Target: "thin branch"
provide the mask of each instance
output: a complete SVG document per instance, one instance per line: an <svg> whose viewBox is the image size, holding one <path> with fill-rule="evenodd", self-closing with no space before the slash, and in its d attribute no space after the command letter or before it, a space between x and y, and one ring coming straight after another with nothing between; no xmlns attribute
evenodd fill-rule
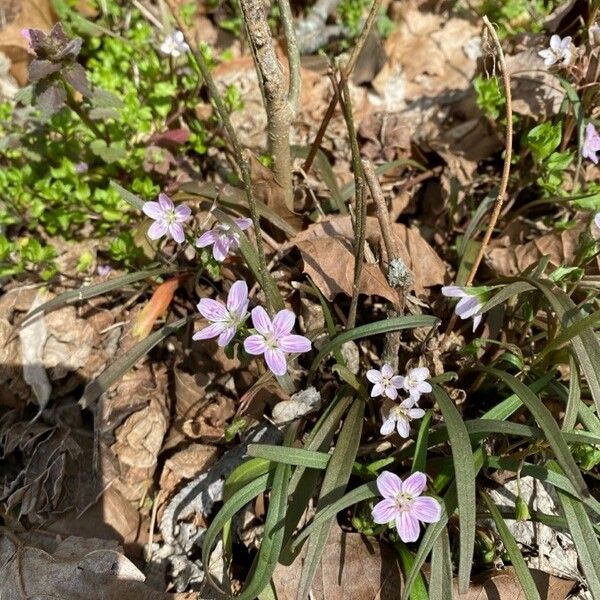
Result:
<svg viewBox="0 0 600 600"><path fill-rule="evenodd" d="M355 186L355 221L354 225L355 239L354 250L355 262L352 295L348 318L347 328L351 329L355 326L359 293L364 260L364 250L366 234L366 222L367 212L364 179L352 109L350 93L347 79L341 72L340 77L341 90L337 89L337 93L340 97L350 140L352 156L352 164ZM331 79L335 87L337 87L337 80L335 74Z"/></svg>
<svg viewBox="0 0 600 600"><path fill-rule="evenodd" d="M466 279L465 286L470 286L474 280L479 266L482 261L500 215L506 195L509 178L512 155L513 130L512 109L512 100L510 84L510 74L506 66L505 59L501 44L494 27L485 15L482 20L493 41L501 70L506 101L505 155L501 182L487 229L485 233L477 256ZM446 333L453 329L456 319L456 314L454 314L447 328Z"/></svg>
<svg viewBox="0 0 600 600"><path fill-rule="evenodd" d="M253 192L250 167L250 162L244 155L240 141L232 124L224 102L212 76L203 55L199 50L195 40L181 16L179 12L176 0L165 0L178 26L181 31L194 59L194 63L198 69L207 87L208 93L216 108L219 117L225 128L232 145L235 159L241 174L246 196L254 227L259 265L259 276L262 289L267 290L266 279L266 263L258 207ZM267 305L271 304L267 293Z"/></svg>
<svg viewBox="0 0 600 600"><path fill-rule="evenodd" d="M289 69L289 78L288 101L291 112L291 118L293 119L298 109L301 82L300 63L300 56L296 33L294 26L294 21L290 5L289 0L278 0L281 17L286 43L286 47Z"/></svg>
<svg viewBox="0 0 600 600"><path fill-rule="evenodd" d="M340 77L340 86L342 77L349 78L361 54L367 39L378 15L382 0L374 0L364 26L354 46L348 62L341 68ZM338 93L334 88L334 93L309 153L303 165L303 170L308 173L323 139L326 130L335 110L335 107L339 99Z"/></svg>

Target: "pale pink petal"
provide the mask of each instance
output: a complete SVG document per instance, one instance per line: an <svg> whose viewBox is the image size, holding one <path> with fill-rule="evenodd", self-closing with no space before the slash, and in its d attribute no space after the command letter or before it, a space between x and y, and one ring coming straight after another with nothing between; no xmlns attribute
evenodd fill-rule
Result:
<svg viewBox="0 0 600 600"><path fill-rule="evenodd" d="M432 497L422 496L415 499L411 508L411 514L417 519L426 523L433 523L440 520L442 510L438 501Z"/></svg>
<svg viewBox="0 0 600 600"><path fill-rule="evenodd" d="M389 386L385 386L385 395L392 400L395 400L398 396L398 392L396 388L388 385Z"/></svg>
<svg viewBox="0 0 600 600"><path fill-rule="evenodd" d="M410 408L412 409L408 409L408 416L412 419L419 419L423 417L425 413L424 409L418 408Z"/></svg>
<svg viewBox="0 0 600 600"><path fill-rule="evenodd" d="M463 297L466 295L465 291L461 288L457 286L445 286L441 288L442 294L447 297Z"/></svg>
<svg viewBox="0 0 600 600"><path fill-rule="evenodd" d="M409 376L413 379L417 380L422 381L430 377L430 372L428 368L424 367L419 367L409 370Z"/></svg>
<svg viewBox="0 0 600 600"><path fill-rule="evenodd" d="M395 518L396 523L396 527L401 540L406 543L415 541L418 539L420 532L420 528L418 520L413 515L408 512L403 512Z"/></svg>
<svg viewBox="0 0 600 600"><path fill-rule="evenodd" d="M407 409L411 408L415 405L415 401L414 399L409 397L405 399L401 402L400 407Z"/></svg>
<svg viewBox="0 0 600 600"><path fill-rule="evenodd" d="M599 213L595 215L594 220L596 227L600 228L600 213Z"/></svg>
<svg viewBox="0 0 600 600"><path fill-rule="evenodd" d="M371 391L371 397L375 397L383 395L384 391L384 385L380 383L375 383Z"/></svg>
<svg viewBox="0 0 600 600"><path fill-rule="evenodd" d="M397 509L395 502L389 499L383 499L374 506L372 510L372 517L374 522L378 524L386 524L392 521L396 517Z"/></svg>
<svg viewBox="0 0 600 600"><path fill-rule="evenodd" d="M175 213L177 221L181 222L185 222L189 219L191 215L191 211L190 207L185 204L181 204L175 208Z"/></svg>
<svg viewBox="0 0 600 600"><path fill-rule="evenodd" d="M432 388L431 384L425 381L420 381L416 387L416 388L421 394L430 393L432 392Z"/></svg>
<svg viewBox="0 0 600 600"><path fill-rule="evenodd" d="M391 383L395 388L400 389L404 386L404 379L406 379L402 376L397 375L391 378Z"/></svg>
<svg viewBox="0 0 600 600"><path fill-rule="evenodd" d="M284 375L287 371L287 364L284 353L281 350L268 348L264 353L266 363L269 368L274 374L279 376Z"/></svg>
<svg viewBox="0 0 600 600"><path fill-rule="evenodd" d="M300 335L287 335L279 339L278 344L280 349L285 352L292 353L301 353L311 351L311 343L309 339Z"/></svg>
<svg viewBox="0 0 600 600"><path fill-rule="evenodd" d="M560 48L561 50L565 50L569 48L571 44L572 40L572 36L567 36L561 40L560 44Z"/></svg>
<svg viewBox="0 0 600 600"><path fill-rule="evenodd" d="M480 324L482 319L482 315L477 315L473 317L473 327L472 331L474 332L479 326Z"/></svg>
<svg viewBox="0 0 600 600"><path fill-rule="evenodd" d="M243 280L238 280L230 288L227 300L227 309L241 315L246 311L248 304L248 290L247 283Z"/></svg>
<svg viewBox="0 0 600 600"><path fill-rule="evenodd" d="M389 435L395 428L395 420L394 416L390 415L383 423L380 429L380 434L383 435Z"/></svg>
<svg viewBox="0 0 600 600"><path fill-rule="evenodd" d="M383 378L380 371L375 369L371 369L367 371L366 376L368 380L372 383L379 383L381 382Z"/></svg>
<svg viewBox="0 0 600 600"><path fill-rule="evenodd" d="M557 51L561 49L561 37L555 34L551 36L550 41L550 48L555 51Z"/></svg>
<svg viewBox="0 0 600 600"><path fill-rule="evenodd" d="M387 379L391 379L393 377L394 373L392 367L388 364L384 364L381 369L381 373L383 377Z"/></svg>
<svg viewBox="0 0 600 600"><path fill-rule="evenodd" d="M406 479L404 481L402 485L402 492L410 495L414 497L416 496L420 496L425 489L427 484L427 479L424 473L420 472L415 472Z"/></svg>
<svg viewBox="0 0 600 600"><path fill-rule="evenodd" d="M235 218L234 221L237 226L242 230L245 230L252 226L252 220L248 218Z"/></svg>
<svg viewBox="0 0 600 600"><path fill-rule="evenodd" d="M220 335L217 342L219 347L224 347L228 345L231 341L235 335L236 331L236 327L231 326L224 330Z"/></svg>
<svg viewBox="0 0 600 600"><path fill-rule="evenodd" d="M404 439L408 438L410 434L410 425L408 420L404 418L398 418L396 422L396 429L400 437Z"/></svg>
<svg viewBox="0 0 600 600"><path fill-rule="evenodd" d="M249 335L244 341L244 348L247 353L254 355L259 355L264 353L268 348L262 335Z"/></svg>
<svg viewBox="0 0 600 600"><path fill-rule="evenodd" d="M168 196L164 193L160 193L158 197L158 200L159 204L163 211L173 210L174 209L174 205L170 197Z"/></svg>
<svg viewBox="0 0 600 600"><path fill-rule="evenodd" d="M153 201L148 201L143 204L142 210L146 215L155 220L163 218L164 212L158 203Z"/></svg>
<svg viewBox="0 0 600 600"><path fill-rule="evenodd" d="M211 339L218 336L222 333L226 326L224 323L214 323L199 331L193 335L192 340L202 340Z"/></svg>
<svg viewBox="0 0 600 600"><path fill-rule="evenodd" d="M168 229L167 225L164 221L160 220L154 222L149 228L147 233L149 238L153 241L162 237L167 233Z"/></svg>
<svg viewBox="0 0 600 600"><path fill-rule="evenodd" d="M478 298L474 296L469 296L460 300L455 307L455 311L456 315L463 319L467 319L476 314L480 307L480 303Z"/></svg>
<svg viewBox="0 0 600 600"><path fill-rule="evenodd" d="M204 298L200 300L197 306L198 311L206 318L210 321L222 321L228 318L228 311L222 303L212 299Z"/></svg>
<svg viewBox="0 0 600 600"><path fill-rule="evenodd" d="M219 235L217 231L213 230L209 230L202 234L196 241L196 247L202 248L215 243L219 239Z"/></svg>
<svg viewBox="0 0 600 600"><path fill-rule="evenodd" d="M218 262L222 262L227 256L231 245L231 241L227 238L219 237L215 242L213 246L213 256Z"/></svg>
<svg viewBox="0 0 600 600"><path fill-rule="evenodd" d="M402 480L394 473L387 471L383 471L377 478L376 482L379 493L381 494L383 498L391 499L395 499L398 494L402 492Z"/></svg>
<svg viewBox="0 0 600 600"><path fill-rule="evenodd" d="M277 339L289 334L294 326L295 320L296 319L295 315L291 310L283 309L276 314L272 323L274 333Z"/></svg>
<svg viewBox="0 0 600 600"><path fill-rule="evenodd" d="M271 320L263 307L257 305L252 311L252 322L255 329L260 333L264 335L270 334L272 330Z"/></svg>
<svg viewBox="0 0 600 600"><path fill-rule="evenodd" d="M185 242L185 235L183 227L180 223L176 222L169 225L168 230L169 228L169 233L175 242L180 243Z"/></svg>

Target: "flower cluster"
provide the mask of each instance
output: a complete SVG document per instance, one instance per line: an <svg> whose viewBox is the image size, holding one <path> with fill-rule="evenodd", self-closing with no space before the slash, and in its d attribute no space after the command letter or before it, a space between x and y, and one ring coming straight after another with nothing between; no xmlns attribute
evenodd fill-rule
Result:
<svg viewBox="0 0 600 600"><path fill-rule="evenodd" d="M309 338L291 333L296 319L294 313L285 309L278 312L271 320L264 308L258 305L251 312L252 322L255 332L245 337L243 343L245 351L251 355L263 355L268 368L278 377L287 373L288 364L287 355L308 352L312 348ZM211 324L193 335L193 340L205 340L217 337L218 346L225 347L234 339L236 333L241 332L250 313L248 311L248 288L246 282L242 280L234 283L229 292L226 304L210 299L201 299L197 307L199 311Z"/></svg>
<svg viewBox="0 0 600 600"><path fill-rule="evenodd" d="M544 59L544 63L546 67L552 66L559 62L564 66L570 64L572 56L572 38L569 36L561 39L558 35L551 35L549 48L539 51L538 55Z"/></svg>
<svg viewBox="0 0 600 600"><path fill-rule="evenodd" d="M172 239L177 243L183 243L185 239L185 233L183 224L191 218L191 210L187 205L183 204L175 206L170 197L164 193L160 193L157 201L145 202L142 208L143 212L154 221L148 230L148 237L154 241L165 236ZM196 247L203 248L212 245L212 255L217 262L223 262L229 253L237 250L240 245L240 235L227 223L217 223L213 229L205 232L196 239ZM242 231L249 229L253 223L249 218L236 218L232 221Z"/></svg>
<svg viewBox="0 0 600 600"><path fill-rule="evenodd" d="M160 47L160 51L165 55L177 58L181 55L189 51L189 46L185 41L183 33L177 29L171 34L166 36Z"/></svg>

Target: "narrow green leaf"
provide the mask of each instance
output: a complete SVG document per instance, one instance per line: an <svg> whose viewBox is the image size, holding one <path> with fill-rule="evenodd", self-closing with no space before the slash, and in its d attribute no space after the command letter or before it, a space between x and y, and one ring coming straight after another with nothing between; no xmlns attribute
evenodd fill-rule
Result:
<svg viewBox="0 0 600 600"><path fill-rule="evenodd" d="M116 190L124 201L134 208L141 212L143 210L143 206L145 202L140 198L126 189L124 188L115 181L111 179L110 186Z"/></svg>
<svg viewBox="0 0 600 600"><path fill-rule="evenodd" d="M452 561L449 537L447 529L444 527L433 545L431 557L431 573L429 585L429 598L439 600L453 600L453 580Z"/></svg>
<svg viewBox="0 0 600 600"><path fill-rule="evenodd" d="M562 430L573 430L576 424L581 402L581 387L579 373L577 363L572 354L569 358L570 367L569 390L566 408L562 426Z"/></svg>
<svg viewBox="0 0 600 600"><path fill-rule="evenodd" d="M350 408L339 435L323 480L317 505L317 516L321 510L342 497L349 480L360 441L362 429L365 404L362 398L356 398ZM310 588L333 522L333 518L323 522L310 536L301 574L297 596L297 600L303 600L308 596Z"/></svg>
<svg viewBox="0 0 600 600"><path fill-rule="evenodd" d="M540 600L540 596L530 571L521 553L517 544L504 519L496 506L487 493L482 491L481 495L496 525L498 532L511 561L524 593L527 600Z"/></svg>
<svg viewBox="0 0 600 600"><path fill-rule="evenodd" d="M300 448L288 448L280 446L260 444L249 444L248 449L248 455L269 460L278 463L284 463L289 465L300 466L307 468L320 469L325 469L329 460L329 455Z"/></svg>
<svg viewBox="0 0 600 600"><path fill-rule="evenodd" d="M430 425L432 417L432 411L428 410L425 414L421 422L415 444L412 468L412 472L426 472L426 465Z"/></svg>
<svg viewBox="0 0 600 600"><path fill-rule="evenodd" d="M587 486L565 440L562 435L558 426L551 413L535 394L523 383L508 373L496 369L484 368L482 370L496 377L502 381L516 393L532 415L537 423L546 435L546 439L568 477L580 494L586 497L590 496Z"/></svg>
<svg viewBox="0 0 600 600"><path fill-rule="evenodd" d="M436 384L433 389L434 396L442 412L447 427L451 450L453 458L456 484L460 531L459 536L459 556L458 575L459 589L460 593L466 593L469 586L474 550L476 522L476 496L474 459L469 436L461 416L444 389Z"/></svg>
<svg viewBox="0 0 600 600"><path fill-rule="evenodd" d="M399 541L394 543L394 547L400 558L402 565L402 569L405 575L410 572L414 563L414 556L403 542ZM429 598L423 577L420 573L419 573L412 587L410 594L410 600L429 600Z"/></svg>
<svg viewBox="0 0 600 600"><path fill-rule="evenodd" d="M232 471L225 481L223 491L223 499L225 503L233 494L246 485L259 477L268 473L274 469L274 465L268 460L260 458L254 458L246 460Z"/></svg>
<svg viewBox="0 0 600 600"><path fill-rule="evenodd" d="M163 327L129 349L126 354L115 361L100 374L97 378L93 380L87 385L79 402L82 407L89 406L114 383L121 377L155 346L170 335L174 333L194 317L186 317Z"/></svg>
<svg viewBox="0 0 600 600"><path fill-rule="evenodd" d="M518 281L520 282L511 283L505 286L492 296L483 306L479 312L479 314L483 314L514 296L536 289L532 285L526 282Z"/></svg>
<svg viewBox="0 0 600 600"><path fill-rule="evenodd" d="M85 285L76 290L69 290L44 303L28 313L21 326L26 325L31 319L35 315L42 312L48 312L65 305L71 301L81 301L119 289L136 282L168 273L176 271L176 268L158 267L160 268L151 269L144 271L140 271L113 278L93 285Z"/></svg>
<svg viewBox="0 0 600 600"><path fill-rule="evenodd" d="M309 373L309 385L314 375L316 370L323 359L327 357L329 353L340 347L347 342L393 331L421 327L433 327L440 321L436 318L428 315L420 315L416 316L405 316L382 320L357 327L350 330L346 330L327 342L318 353L311 366Z"/></svg>

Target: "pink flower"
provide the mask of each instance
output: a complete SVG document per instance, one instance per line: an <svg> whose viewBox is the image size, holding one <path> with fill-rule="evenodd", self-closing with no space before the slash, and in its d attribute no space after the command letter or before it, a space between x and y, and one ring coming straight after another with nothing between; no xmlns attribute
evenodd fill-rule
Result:
<svg viewBox="0 0 600 600"><path fill-rule="evenodd" d="M240 241L239 234L231 229L230 225L226 223L217 223L213 229L202 234L196 241L196 246L200 248L213 245L212 253L215 260L222 262L226 257L230 251L235 251L239 247ZM251 219L245 218L235 218L234 223L242 230L247 230L252 224Z"/></svg>
<svg viewBox="0 0 600 600"><path fill-rule="evenodd" d="M393 400L397 399L398 393L398 389L402 387L402 382L403 378L394 374L392 367L388 364L384 364L381 369L382 370L371 369L367 371L366 376L369 381L374 384L371 393L371 397L382 396L384 395Z"/></svg>
<svg viewBox="0 0 600 600"><path fill-rule="evenodd" d="M419 522L432 523L439 521L441 517L441 507L438 501L432 497L420 496L426 487L426 476L421 472L416 472L409 476L404 482L396 475L384 470L377 478L377 487L383 498L372 510L373 521L378 524L385 524L395 521L395 525L401 540L406 543L417 541L420 531Z"/></svg>
<svg viewBox="0 0 600 600"><path fill-rule="evenodd" d="M432 392L432 386L426 381L430 376L429 368L424 367L420 367L416 368L410 369L405 377L401 377L401 387L409 393L410 398L413 402L417 402L422 394Z"/></svg>
<svg viewBox="0 0 600 600"><path fill-rule="evenodd" d="M380 431L381 435L389 435L395 428L401 438L408 438L410 434L410 421L416 419L422 418L426 412L420 408L415 408L415 402L411 397L402 401L399 405L392 407L387 417L382 424Z"/></svg>
<svg viewBox="0 0 600 600"><path fill-rule="evenodd" d="M582 150L582 156L591 160L594 164L598 164L598 158L596 153L600 150L600 136L592 123L588 123L584 142Z"/></svg>
<svg viewBox="0 0 600 600"><path fill-rule="evenodd" d="M271 322L271 320L263 307L258 306L251 311L253 325L258 333L249 336L244 342L244 348L249 354L256 355L264 354L267 365L276 376L284 375L287 371L286 354L308 352L311 348L311 342L304 336L291 334L296 318L293 312L285 309L278 312Z"/></svg>
<svg viewBox="0 0 600 600"><path fill-rule="evenodd" d="M484 295L475 293L474 288L463 288L456 286L444 286L441 290L442 294L447 297L456 297L461 298L455 308L456 315L463 319L467 319L473 316L473 331L475 331L481 322L482 316L477 314L483 306L482 300Z"/></svg>
<svg viewBox="0 0 600 600"><path fill-rule="evenodd" d="M550 67L560 61L563 65L567 65L571 62L572 46L572 38L569 36L561 39L558 35L551 35L549 48L539 51L538 55L544 59L544 63L546 67Z"/></svg>
<svg viewBox="0 0 600 600"><path fill-rule="evenodd" d="M239 328L248 317L248 288L245 281L241 280L235 282L231 287L228 296L226 305L211 299L201 299L197 307L200 313L212 324L193 335L193 340L199 340L211 339L218 336L218 346L225 347L230 343Z"/></svg>
<svg viewBox="0 0 600 600"><path fill-rule="evenodd" d="M148 229L148 238L155 240L167 235L173 239L176 243L182 243L185 239L184 230L182 224L188 220L191 216L191 210L187 205L183 204L176 207L168 195L160 193L158 197L158 202L151 201L144 203L142 210L148 216L155 221Z"/></svg>

